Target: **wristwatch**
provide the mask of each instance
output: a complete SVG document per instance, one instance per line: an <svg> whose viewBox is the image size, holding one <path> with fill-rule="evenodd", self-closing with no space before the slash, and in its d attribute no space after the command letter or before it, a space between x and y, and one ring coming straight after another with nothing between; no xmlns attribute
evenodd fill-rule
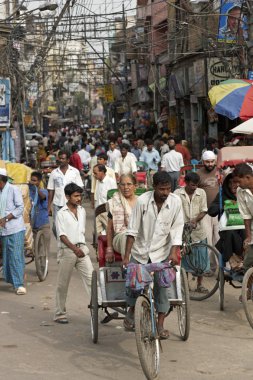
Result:
<svg viewBox="0 0 253 380"><path fill-rule="evenodd" d="M5 222L8 222L10 220L7 218L5 218Z"/></svg>

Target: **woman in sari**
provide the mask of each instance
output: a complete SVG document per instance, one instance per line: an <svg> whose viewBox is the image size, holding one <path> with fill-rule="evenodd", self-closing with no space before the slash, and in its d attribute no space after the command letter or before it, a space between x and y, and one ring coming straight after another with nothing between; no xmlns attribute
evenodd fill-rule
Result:
<svg viewBox="0 0 253 380"><path fill-rule="evenodd" d="M119 192L115 193L108 203L108 214L107 237L106 261L110 263L114 261L114 251L120 253L123 257L125 253L126 239L126 232L129 220L132 210L135 205L137 198L135 194L136 186L136 180L134 176L130 174L126 175L121 175L119 185Z"/></svg>

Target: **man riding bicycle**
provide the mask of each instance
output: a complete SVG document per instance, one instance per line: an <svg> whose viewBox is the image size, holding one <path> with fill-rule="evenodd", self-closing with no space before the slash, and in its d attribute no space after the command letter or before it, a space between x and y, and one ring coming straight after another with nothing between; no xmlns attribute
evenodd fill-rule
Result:
<svg viewBox="0 0 253 380"><path fill-rule="evenodd" d="M128 265L128 262L145 264L150 262L155 263L159 263L170 260L175 264L178 264L177 249L182 243L182 235L184 224L183 214L181 201L177 195L171 193L171 178L167 172L157 172L153 178L153 184L154 190L147 192L139 197L130 217L127 233L127 238L125 254L123 261L123 265ZM166 340L169 336L169 331L164 329L164 319L169 310L168 289L159 286L156 274L154 277L154 297L158 314L158 332L161 338ZM134 326L134 307L136 299L128 296L127 301L130 307L124 322L125 329L132 330Z"/></svg>

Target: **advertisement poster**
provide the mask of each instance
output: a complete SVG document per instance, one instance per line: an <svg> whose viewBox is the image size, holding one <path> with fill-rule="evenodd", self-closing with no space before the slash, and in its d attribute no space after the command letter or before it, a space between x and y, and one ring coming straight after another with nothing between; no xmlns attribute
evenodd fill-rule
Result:
<svg viewBox="0 0 253 380"><path fill-rule="evenodd" d="M10 79L8 78L0 78L0 127L4 126L5 127L9 127L10 125L10 112L11 92L11 88Z"/></svg>
<svg viewBox="0 0 253 380"><path fill-rule="evenodd" d="M244 38L242 39L247 39L247 21L246 17L242 13L242 6L243 0L233 1L222 0L221 3L219 23L218 38L218 42L232 43L236 43L239 39Z"/></svg>

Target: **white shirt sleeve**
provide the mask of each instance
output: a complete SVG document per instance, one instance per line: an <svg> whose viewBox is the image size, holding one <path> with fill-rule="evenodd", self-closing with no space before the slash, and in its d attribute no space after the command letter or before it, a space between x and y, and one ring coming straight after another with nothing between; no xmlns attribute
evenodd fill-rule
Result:
<svg viewBox="0 0 253 380"><path fill-rule="evenodd" d="M120 172L119 159L121 158L118 158L115 162L115 168L114 166L115 173L119 174Z"/></svg>
<svg viewBox="0 0 253 380"><path fill-rule="evenodd" d="M52 171L51 174L49 176L48 184L47 189L50 190L55 190L54 182L53 175L54 177L54 173Z"/></svg>
<svg viewBox="0 0 253 380"><path fill-rule="evenodd" d="M179 153L180 155L180 162L179 160L180 167L183 167L184 165L183 157L181 153Z"/></svg>
<svg viewBox="0 0 253 380"><path fill-rule="evenodd" d="M170 232L171 240L171 245L174 246L182 245L182 237L184 225L183 209L182 206L181 199L179 198L178 208L177 213L173 222L171 226Z"/></svg>
<svg viewBox="0 0 253 380"><path fill-rule="evenodd" d="M136 173L137 171L137 169L136 160L133 158L131 163L132 173Z"/></svg>
<svg viewBox="0 0 253 380"><path fill-rule="evenodd" d="M84 185L79 172L77 172L76 175L75 183L79 186L83 188L84 186Z"/></svg>
<svg viewBox="0 0 253 380"><path fill-rule="evenodd" d="M243 219L252 219L252 216L250 211L244 198L243 193L239 188L239 191L237 193L237 200L239 208L239 211Z"/></svg>
<svg viewBox="0 0 253 380"><path fill-rule="evenodd" d="M57 236L60 236L58 237L65 235L63 236L67 236L67 231L65 229L66 224L64 222L64 218L63 216L59 211L56 216L56 224Z"/></svg>

